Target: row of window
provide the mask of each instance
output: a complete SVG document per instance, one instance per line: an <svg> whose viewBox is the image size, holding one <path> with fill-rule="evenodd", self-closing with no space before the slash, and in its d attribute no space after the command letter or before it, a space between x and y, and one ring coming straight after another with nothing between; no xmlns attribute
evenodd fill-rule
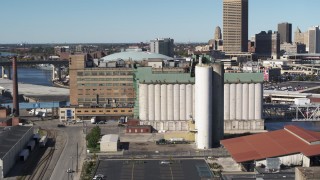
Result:
<svg viewBox="0 0 320 180"><path fill-rule="evenodd" d="M81 87L89 87L94 86L92 87L101 86L111 86L109 87L114 86L133 86L133 83L98 83L100 84L94 83L78 83L78 86Z"/></svg>
<svg viewBox="0 0 320 180"><path fill-rule="evenodd" d="M131 71L83 71L81 72L77 72L77 75L80 76L105 76L120 75L133 75L133 72Z"/></svg>
<svg viewBox="0 0 320 180"><path fill-rule="evenodd" d="M122 102L133 101L131 102L135 101L135 98L103 98L99 98L99 102L107 102L111 100L112 99L112 100L116 100L118 102ZM96 98L78 98L78 101L92 102L96 101Z"/></svg>
<svg viewBox="0 0 320 180"><path fill-rule="evenodd" d="M100 89L87 89L79 88L78 90L79 92L84 91L91 91L95 92L104 91L102 92L111 91L121 91L126 92L135 90L131 87L129 88L123 87L124 85L121 87L106 88Z"/></svg>
<svg viewBox="0 0 320 180"><path fill-rule="evenodd" d="M133 78L77 78L78 83L80 81L131 81L132 83L133 79Z"/></svg>
<svg viewBox="0 0 320 180"><path fill-rule="evenodd" d="M98 113L96 112L103 113L112 113L110 112L117 113L119 112L124 113L126 112L131 113L132 111L132 109L125 110L121 109L123 110L112 109L114 110L108 109L104 110L77 110L77 113Z"/></svg>

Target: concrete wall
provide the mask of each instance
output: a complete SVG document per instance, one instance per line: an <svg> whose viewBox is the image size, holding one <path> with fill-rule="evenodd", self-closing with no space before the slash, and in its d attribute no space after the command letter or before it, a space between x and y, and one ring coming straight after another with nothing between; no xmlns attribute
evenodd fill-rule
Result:
<svg viewBox="0 0 320 180"><path fill-rule="evenodd" d="M100 151L103 152L115 152L117 151L118 143L119 142L101 142L100 147Z"/></svg>
<svg viewBox="0 0 320 180"><path fill-rule="evenodd" d="M184 132L182 131L177 131L173 132L169 132L164 134L164 139L177 138L183 138L187 141L195 141L195 138L194 133L189 132L185 131Z"/></svg>
<svg viewBox="0 0 320 180"><path fill-rule="evenodd" d="M303 167L310 167L310 158L308 157L303 155Z"/></svg>
<svg viewBox="0 0 320 180"><path fill-rule="evenodd" d="M190 129L188 121L158 121L154 120L156 121L140 121L140 125L150 125L157 130L175 131L186 131Z"/></svg>
<svg viewBox="0 0 320 180"><path fill-rule="evenodd" d="M257 132L264 132L264 120L225 120L224 123L224 129L225 133L232 134L236 134L248 132L256 133Z"/></svg>
<svg viewBox="0 0 320 180"><path fill-rule="evenodd" d="M292 154L294 155L290 155L278 157L279 159L280 157L280 160L281 164L289 166L292 165L302 165L303 159L303 155L301 154ZM255 162L256 166L260 166L262 164L267 165L266 160L266 159L262 160L258 161L260 160L258 160Z"/></svg>

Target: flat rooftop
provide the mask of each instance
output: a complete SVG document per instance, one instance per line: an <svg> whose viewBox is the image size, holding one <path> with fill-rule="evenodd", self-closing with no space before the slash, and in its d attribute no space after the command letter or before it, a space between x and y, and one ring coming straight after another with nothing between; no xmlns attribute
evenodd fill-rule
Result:
<svg viewBox="0 0 320 180"><path fill-rule="evenodd" d="M213 179L213 176L205 160L201 159L174 159L170 161L169 159L147 160L143 159L129 160L114 160L110 159L108 160L100 160L98 167L95 174L102 174L106 176L106 179L116 180L121 179L129 179L150 180L154 180L173 179L178 180L191 179L189 180ZM160 163L163 162L163 164Z"/></svg>
<svg viewBox="0 0 320 180"><path fill-rule="evenodd" d="M0 159L2 159L9 150L20 140L22 136L32 128L34 128L31 126L14 126L10 127L0 127Z"/></svg>

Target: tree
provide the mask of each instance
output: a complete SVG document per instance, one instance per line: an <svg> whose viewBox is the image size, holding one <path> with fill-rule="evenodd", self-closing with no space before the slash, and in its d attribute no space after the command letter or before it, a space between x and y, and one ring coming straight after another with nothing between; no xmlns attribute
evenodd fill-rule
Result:
<svg viewBox="0 0 320 180"><path fill-rule="evenodd" d="M97 127L92 128L90 132L87 134L86 139L88 143L88 147L91 148L96 148L98 144L99 139L100 139L101 130L99 126L95 126Z"/></svg>

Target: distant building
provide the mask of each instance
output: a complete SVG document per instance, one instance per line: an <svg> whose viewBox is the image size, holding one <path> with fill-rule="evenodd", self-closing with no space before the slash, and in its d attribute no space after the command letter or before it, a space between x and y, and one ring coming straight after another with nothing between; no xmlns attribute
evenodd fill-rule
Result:
<svg viewBox="0 0 320 180"><path fill-rule="evenodd" d="M175 56L174 55L174 40L170 38L156 38L158 39L151 40L150 43L150 52L153 53L161 54L171 57Z"/></svg>
<svg viewBox="0 0 320 180"><path fill-rule="evenodd" d="M308 44L306 43L307 37L307 33L305 32L301 32L301 30L299 28L298 26L294 34L294 42L297 43L304 44Z"/></svg>
<svg viewBox="0 0 320 180"><path fill-rule="evenodd" d="M280 50L284 53L289 54L293 54L306 53L306 46L305 44L295 43L282 43L284 44L280 44Z"/></svg>
<svg viewBox="0 0 320 180"><path fill-rule="evenodd" d="M248 0L224 0L223 3L223 51L227 53L232 53L247 52L248 50Z"/></svg>
<svg viewBox="0 0 320 180"><path fill-rule="evenodd" d="M319 26L316 26L309 28L308 33L308 43L307 45L309 54L310 53L320 53L320 31Z"/></svg>
<svg viewBox="0 0 320 180"><path fill-rule="evenodd" d="M215 40L221 40L222 38L221 28L218 26L215 28L214 39Z"/></svg>
<svg viewBox="0 0 320 180"><path fill-rule="evenodd" d="M269 30L267 34L265 31L261 31L260 33L255 35L255 52L259 58L264 59L270 58L274 59L278 59L280 55L280 42L279 33L270 31Z"/></svg>
<svg viewBox="0 0 320 180"><path fill-rule="evenodd" d="M280 43L292 43L292 24L287 22L283 22L285 23L279 23L278 26L278 32L280 35Z"/></svg>

